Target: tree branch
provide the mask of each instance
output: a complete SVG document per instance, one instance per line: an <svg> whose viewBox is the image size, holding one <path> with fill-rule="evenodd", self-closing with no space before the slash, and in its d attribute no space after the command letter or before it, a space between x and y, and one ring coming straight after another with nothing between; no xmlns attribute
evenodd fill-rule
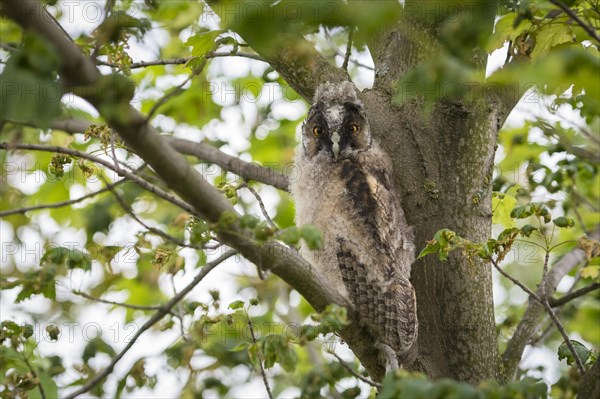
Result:
<svg viewBox="0 0 600 399"><path fill-rule="evenodd" d="M331 64L317 52L313 46L299 34L279 30L279 25L271 19L280 17L269 12L269 18L254 20L252 24L245 20L245 3L238 0L227 2L220 0L206 0L206 2L219 17L223 26L230 26L237 33L267 62L272 66L295 91L308 101L312 100L316 87L323 82L340 82L349 80L347 73ZM256 24L261 24L260 29L256 29ZM284 24L290 21L276 21Z"/></svg>
<svg viewBox="0 0 600 399"><path fill-rule="evenodd" d="M19 149L26 150L59 153L86 159L102 165L123 177L136 183L148 191L181 208L193 214L197 213L193 207L161 189L153 185L145 180L134 174L126 171L105 160L83 152L63 147L37 144L3 143L0 143L0 149L11 150Z"/></svg>
<svg viewBox="0 0 600 399"><path fill-rule="evenodd" d="M15 214L23 214L27 212L36 210L45 209L51 209L58 208L75 204L96 196L110 190L109 186L90 193L75 199L59 202L53 203L20 208L16 209L12 209L5 211L0 211L0 217L4 217L9 216ZM128 180L127 179L123 179L111 184L110 186L114 187Z"/></svg>
<svg viewBox="0 0 600 399"><path fill-rule="evenodd" d="M571 352L579 371L582 376L585 374L585 368L581 359L574 347L566 331L548 301L548 294L546 290L546 286L544 283L548 273L550 250L548 249L545 254L543 266L542 280L540 285L542 302L547 312L562 336L567 346Z"/></svg>
<svg viewBox="0 0 600 399"><path fill-rule="evenodd" d="M355 28L354 26L351 26L347 29L349 30L348 35L347 45L342 66L342 70L343 69L347 71L348 67L348 65L352 50L354 32Z"/></svg>
<svg viewBox="0 0 600 399"><path fill-rule="evenodd" d="M559 298L550 298L548 299L550 307L558 307L563 305L590 292L600 288L600 283L594 283L574 291Z"/></svg>
<svg viewBox="0 0 600 399"><path fill-rule="evenodd" d="M582 375L586 372L582 362L578 354L575 350L569 337L564 327L548 302L544 289L545 285L543 283L547 274L547 268L549 257L549 253L547 250L544 262L544 270L542 278L542 282L540 285L541 290L540 295L537 295L518 280L500 268L496 261L492 260L491 261L493 265L500 273L522 289L532 298L539 302L543 306L562 336L566 344L571 352Z"/></svg>
<svg viewBox="0 0 600 399"><path fill-rule="evenodd" d="M39 379L39 377L37 373L34 368L29 361L25 353L22 353L23 360L26 365L35 379L38 379L38 382L37 387L40 393L40 398L42 399L46 399L47 397L43 388L43 383Z"/></svg>
<svg viewBox="0 0 600 399"><path fill-rule="evenodd" d="M267 211L262 199L258 193L254 188L250 186L246 183L243 183L238 189L244 188L248 189L255 198L256 199L258 203L262 213L270 227L274 230L278 230L278 228L273 221Z"/></svg>
<svg viewBox="0 0 600 399"><path fill-rule="evenodd" d="M132 218L142 226L152 233L165 239L172 242L181 247L185 247L200 250L203 248L197 245L187 244L175 237L168 234L160 229L149 226L144 222L136 215L134 211L116 191L114 188L107 184L107 187L111 192L123 210L129 214L131 218Z"/></svg>
<svg viewBox="0 0 600 399"><path fill-rule="evenodd" d="M132 63L129 67L131 69L137 69L152 66L180 65L185 64L191 60L198 57L191 56L179 58L148 61L144 61ZM222 52L212 51L203 56L208 59L227 57L239 57L251 59L263 62L267 62L263 58L256 54L244 52L236 52L232 51L228 52ZM95 64L112 67L117 67L112 63L96 59Z"/></svg>
<svg viewBox="0 0 600 399"><path fill-rule="evenodd" d="M261 349L259 347L257 350L257 354L259 362L260 372L262 377L263 383L267 392L269 399L273 399L273 395L265 372L264 365L264 360ZM247 320L247 324L249 328L251 334L252 340L254 345L258 345L252 322L250 316L246 313Z"/></svg>
<svg viewBox="0 0 600 399"><path fill-rule="evenodd" d="M527 308L512 337L508 343L505 351L502 356L505 374L504 378L508 380L512 379L516 372L524 350L526 346L531 340L537 332L546 313L546 309L542 303L531 297ZM576 248L566 254L558 261L554 265L548 272L545 279L541 283L536 292L539 297L543 291L550 297L554 293L558 284L566 274L567 274L579 264L585 260L585 254L583 250ZM600 226L597 226L596 230L591 234L590 238L596 240L600 239Z"/></svg>
<svg viewBox="0 0 600 399"><path fill-rule="evenodd" d="M244 161L237 157L226 154L217 148L208 144L200 142L195 142L170 136L160 136L166 141L179 153L187 155L194 156L200 160L217 165L222 169L235 174L241 177L245 180L251 180L260 182L274 187L284 191L289 191L289 182L287 177L274 169L263 166L256 163ZM71 134L80 133L84 133L87 129L93 123L84 119L74 118L55 120L50 123L50 128L64 131ZM11 123L34 127L39 127L35 122L27 121L18 121L10 120ZM281 167L285 165L277 165Z"/></svg>
<svg viewBox="0 0 600 399"><path fill-rule="evenodd" d="M379 389L382 387L382 384L373 381L361 375L357 372L352 369L337 353L333 352L330 353L337 359L340 364L350 372L353 376L369 385Z"/></svg>
<svg viewBox="0 0 600 399"><path fill-rule="evenodd" d="M146 321L122 350L115 356L111 360L110 364L104 369L89 380L80 388L71 394L67 395L65 399L72 399L88 391L99 383L111 373L118 362L131 348L137 341L140 336L158 322L165 316L170 313L172 308L181 300L196 286L200 283L205 276L217 266L237 252L230 250L225 253L215 260L206 264L195 277L192 282L187 285L184 289L172 298L157 311L150 319Z"/></svg>
<svg viewBox="0 0 600 399"><path fill-rule="evenodd" d="M71 292L75 295L91 300L95 302L103 303L131 309L136 310L144 310L146 311L151 310L155 310L160 311L162 307L159 305L154 306L148 305L137 305L107 300L100 298L95 297L88 294L82 291L72 290Z"/></svg>
<svg viewBox="0 0 600 399"><path fill-rule="evenodd" d="M578 394L577 395L577 399L589 399L596 398L600 397L600 359L597 359L594 363L590 369L585 375L579 386Z"/></svg>
<svg viewBox="0 0 600 399"><path fill-rule="evenodd" d="M244 161L239 158L229 155L210 145L203 143L167 136L163 136L165 140L177 151L183 154L194 156L201 160L217 165L224 170L231 172L241 177L245 180L252 180L264 183L285 191L289 191L289 182L287 177L271 168L264 167L257 164Z"/></svg>
<svg viewBox="0 0 600 399"><path fill-rule="evenodd" d="M93 83L99 77L99 73L89 58L81 52L64 30L48 12L40 5L36 2L32 0L23 1L19 0L2 0L0 3L0 14L7 16L21 26L26 27L28 31L33 32L44 38L53 46L55 50L65 60L69 62L62 62L60 66L60 72L67 84L77 83L79 85L83 85Z"/></svg>

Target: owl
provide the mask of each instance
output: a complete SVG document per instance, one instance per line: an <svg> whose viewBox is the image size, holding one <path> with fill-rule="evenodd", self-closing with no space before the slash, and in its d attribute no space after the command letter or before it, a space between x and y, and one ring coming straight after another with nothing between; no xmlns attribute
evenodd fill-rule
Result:
<svg viewBox="0 0 600 399"><path fill-rule="evenodd" d="M409 280L411 264L414 260L414 247L412 230L408 225L391 181L391 161L372 137L366 112L351 82L339 84L326 83L319 86L312 105L302 126L302 139L296 150L295 160L298 174L290 186L296 205L296 221L298 225L311 224L320 230L323 236L323 246L317 251L301 250L303 256L317 268L331 286L348 299L358 313L360 321L378 340L377 345L388 369L412 363L416 352L415 344L418 330L415 291Z"/></svg>

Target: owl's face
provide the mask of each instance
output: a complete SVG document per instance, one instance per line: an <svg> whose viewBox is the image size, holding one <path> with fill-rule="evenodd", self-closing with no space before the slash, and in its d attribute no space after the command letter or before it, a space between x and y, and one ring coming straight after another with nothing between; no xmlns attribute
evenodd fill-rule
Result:
<svg viewBox="0 0 600 399"><path fill-rule="evenodd" d="M305 153L310 159L323 152L334 160L343 159L353 152L368 149L371 144L369 125L361 102L357 98L354 87L350 82L339 84L326 83L318 87L313 104L303 125L303 135L302 140Z"/></svg>

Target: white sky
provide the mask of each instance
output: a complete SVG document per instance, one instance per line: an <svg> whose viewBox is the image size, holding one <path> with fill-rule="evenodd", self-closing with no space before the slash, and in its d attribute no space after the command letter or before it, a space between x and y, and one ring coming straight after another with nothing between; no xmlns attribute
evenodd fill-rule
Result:
<svg viewBox="0 0 600 399"><path fill-rule="evenodd" d="M14 253L18 269L29 270L37 265L45 241L82 248L85 243L85 232L56 224L44 211L35 214L32 223L40 228L41 235L30 227L24 227L15 232L9 223L0 220L0 241L2 246L0 264L0 271L8 271L8 255ZM105 338L118 336L116 349L124 347L124 337L136 327L123 325L124 310L112 310L106 305L94 304L86 307L77 317L79 325L72 327L76 339L68 339L64 335L57 344L41 340L39 348L43 355L59 354L64 357L66 367L77 361L86 337L93 336L97 326ZM139 342L116 367L117 376L126 371L141 356L155 356L155 362L148 362L147 370L151 375L154 371L161 376L155 390L145 389L137 391L135 397L171 397L182 386L186 376L161 374L160 354L178 338L177 332L158 334L150 330L144 334ZM176 135L200 139L206 137L230 141L223 151L236 155L248 148L249 125L256 117L255 104L242 104L242 120L239 108L227 108L222 114L222 121L211 123L210 127L202 130L192 127L177 128ZM235 275L242 273L255 274L254 266L232 258L210 274L189 296L200 301L208 301L210 289L220 289L223 305L240 298L236 293L237 287L233 281ZM22 311L27 310L36 313L40 321L36 333L42 334L44 323L55 321L62 322L59 315L50 310L50 301L37 296L20 304L15 304L16 290L0 292L0 313L2 318L23 322L32 322ZM72 2L64 8L61 24L74 38L83 32L91 32L102 19L103 1ZM540 98L535 103L520 102L507 120L507 126L521 126L525 120L531 120L540 115L552 120L559 118L582 123L580 116L564 106L554 115L547 112L548 99ZM238 77L246 75L249 70L260 76L265 67L262 63L242 58L233 57L225 59L215 59L210 63L210 76ZM158 28L147 34L143 43L131 41L129 53L135 61L156 60L159 47L167 42L167 34ZM533 368L541 364L549 367L543 377L550 383L558 378L559 366L555 352L541 348L528 348L522 366ZM71 296L69 289L84 289L98 283L103 277L102 268L95 264L91 273L74 272L69 278L61 281L57 290L58 297ZM126 216L114 222L108 235L101 238L104 243L125 244L135 242L134 234L143 228ZM261 96L260 103L275 102L274 115L293 119L300 118L307 110L301 102L291 103L280 100L282 96L274 91L265 96ZM264 395L263 383L257 378L243 384L244 376L241 370L236 376L224 376L227 380L236 381L237 387L231 394L238 397ZM10 177L9 183L27 193L36 192L42 182L38 173L21 173ZM186 259L186 274L175 277L175 284L179 290L193 278L196 255L193 250L183 250L182 254ZM498 282L498 276L494 275L494 302L501 303L509 296L523 303L527 298L517 290L506 291ZM270 215L274 214L278 196L274 189L267 187L260 191ZM487 75L502 66L507 48L496 50L489 59ZM362 68L354 80L359 88L367 88L372 84L373 72ZM166 89L182 80L183 76L167 76L159 79L157 86L161 89ZM157 117L155 123L165 131L172 131L175 126L171 118ZM98 115L88 103L75 97L70 105ZM122 262L116 262L115 268L127 271L136 266L122 254ZM369 55L365 53L352 55L362 64L373 65ZM76 185L71 192L73 199L90 190ZM172 293L170 282L163 278L160 282L161 289L168 294ZM106 299L125 301L126 297L118 293L108 295ZM350 360L350 351L341 347L339 353ZM75 376L67 375L60 379L61 384L69 382ZM298 390L289 389L282 396L298 395ZM15 236L19 237L23 245L14 247ZM146 92L149 97L158 97L160 93ZM257 215L262 214L256 205L252 211ZM206 21L209 26L216 27L216 21ZM106 364L109 358L103 358L98 363ZM16 163L27 165L27 158ZM237 132L237 136L232 138L232 132ZM338 57L338 66L343 61Z"/></svg>

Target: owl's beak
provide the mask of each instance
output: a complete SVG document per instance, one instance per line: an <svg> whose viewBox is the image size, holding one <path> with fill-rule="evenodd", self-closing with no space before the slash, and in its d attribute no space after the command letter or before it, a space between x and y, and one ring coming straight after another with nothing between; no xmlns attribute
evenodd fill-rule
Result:
<svg viewBox="0 0 600 399"><path fill-rule="evenodd" d="M339 133L340 132L334 131L331 137L332 143L332 151L334 155L334 159L338 160L337 159L340 150L339 143L341 138Z"/></svg>

